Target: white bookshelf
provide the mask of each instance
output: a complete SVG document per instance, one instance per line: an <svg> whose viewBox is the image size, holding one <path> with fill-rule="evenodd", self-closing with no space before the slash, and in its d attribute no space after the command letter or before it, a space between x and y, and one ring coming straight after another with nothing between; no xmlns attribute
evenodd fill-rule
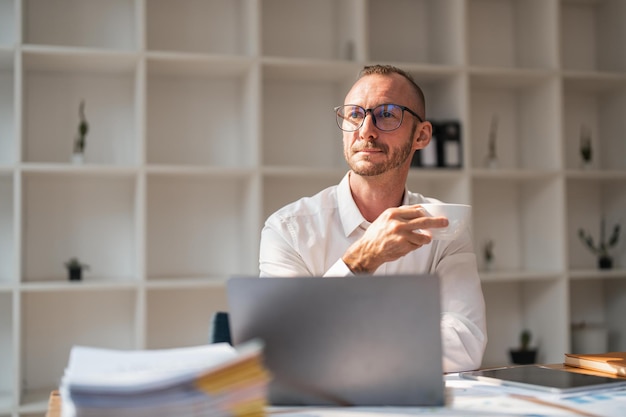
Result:
<svg viewBox="0 0 626 417"><path fill-rule="evenodd" d="M399 64L411 72L426 92L428 119L462 121L463 169L414 169L409 176L409 189L434 197L473 205L473 232L487 305L489 340L483 366L503 365L523 328L532 330L541 362L559 362L571 346L571 324L583 322L608 328L610 350L626 350L626 238L619 241L612 270L597 270L595 258L580 242L576 233L581 226L598 238L600 218L626 226L626 55L626 2L615 0L227 0L0 0L0 417L43 416L50 390L58 385L71 346L78 343L118 348L159 348L206 343L212 312L227 309L223 283L230 275L257 275L259 234L266 217L282 205L337 183L345 173L340 134L332 114L364 63ZM84 100L89 129L84 164L70 163L80 100ZM594 153L592 166L582 170L578 151L581 125L590 130ZM91 265L81 283L68 283L63 264L72 255ZM498 168L485 167L491 119L498 114ZM496 241L494 269L483 272L482 246L489 239Z"/></svg>

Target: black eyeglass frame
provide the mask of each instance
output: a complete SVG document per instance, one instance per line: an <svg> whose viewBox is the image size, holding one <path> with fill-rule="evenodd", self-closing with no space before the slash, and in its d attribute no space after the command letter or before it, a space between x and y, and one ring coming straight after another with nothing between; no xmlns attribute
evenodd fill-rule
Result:
<svg viewBox="0 0 626 417"><path fill-rule="evenodd" d="M423 123L424 121L419 115L409 108L405 106L392 103L384 103L372 108L365 108L359 105L347 104L335 107L334 109L336 116L336 122L339 128L343 131L349 132L353 132L359 130L363 125L368 112L369 112L374 124L376 128L382 131L393 131L398 129L402 125L404 116L404 112L407 111L418 119L420 123ZM388 105L386 106L392 105L397 107L402 110L402 117L397 127L389 130L381 129L377 124L376 118L373 112L373 110L379 107ZM358 107L364 111L364 115L362 120L358 127L353 130L347 130L342 127L342 123L340 123L340 117L338 113L339 108L340 109L344 107Z"/></svg>

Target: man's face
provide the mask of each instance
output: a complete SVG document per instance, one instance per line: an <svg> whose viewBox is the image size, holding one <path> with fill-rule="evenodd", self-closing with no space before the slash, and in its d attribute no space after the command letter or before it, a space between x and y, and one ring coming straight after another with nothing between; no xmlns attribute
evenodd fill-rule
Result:
<svg viewBox="0 0 626 417"><path fill-rule="evenodd" d="M404 112L404 118L400 127L392 131L381 131L375 126L369 111L360 129L354 132L343 132L344 156L352 171L361 176L376 176L401 167L409 166L413 151L424 146L418 140L421 129L417 129L420 122L408 112ZM415 111L419 110L415 96L409 82L397 73L388 76L374 75L366 76L358 80L347 95L344 104L360 105L364 108L373 108L381 104L397 104L406 106Z"/></svg>

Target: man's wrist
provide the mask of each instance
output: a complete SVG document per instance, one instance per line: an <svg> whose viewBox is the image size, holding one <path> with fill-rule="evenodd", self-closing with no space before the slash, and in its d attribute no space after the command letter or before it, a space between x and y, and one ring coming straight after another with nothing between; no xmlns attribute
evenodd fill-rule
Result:
<svg viewBox="0 0 626 417"><path fill-rule="evenodd" d="M359 256L349 252L346 252L342 258L343 261L350 270L355 274L366 274L374 272L376 268L371 262L371 260L364 256Z"/></svg>

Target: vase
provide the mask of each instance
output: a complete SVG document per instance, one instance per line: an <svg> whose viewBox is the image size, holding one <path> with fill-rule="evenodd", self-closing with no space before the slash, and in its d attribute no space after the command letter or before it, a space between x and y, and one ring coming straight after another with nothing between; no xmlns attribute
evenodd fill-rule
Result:
<svg viewBox="0 0 626 417"><path fill-rule="evenodd" d="M72 163L78 165L83 164L84 160L84 154L82 153L76 152L72 154L72 158L71 159Z"/></svg>
<svg viewBox="0 0 626 417"><path fill-rule="evenodd" d="M68 276L70 281L81 281L82 279L82 268L68 268Z"/></svg>
<svg viewBox="0 0 626 417"><path fill-rule="evenodd" d="M613 259L609 256L600 256L598 259L598 267L601 269L612 269L613 263Z"/></svg>
<svg viewBox="0 0 626 417"><path fill-rule="evenodd" d="M537 349L512 349L509 350L511 362L520 365L524 365L536 363Z"/></svg>

